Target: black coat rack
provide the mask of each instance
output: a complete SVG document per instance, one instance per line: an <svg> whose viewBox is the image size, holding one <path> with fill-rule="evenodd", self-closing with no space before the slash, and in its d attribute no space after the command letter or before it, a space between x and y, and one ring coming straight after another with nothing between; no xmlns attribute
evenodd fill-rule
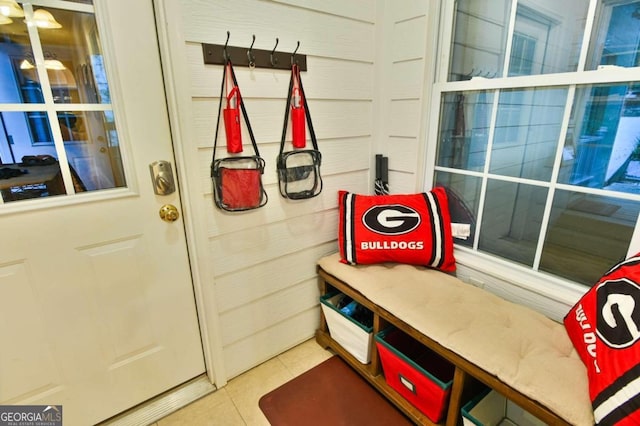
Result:
<svg viewBox="0 0 640 426"><path fill-rule="evenodd" d="M306 55L296 53L301 43L298 41L296 49L293 53L289 53L275 50L279 41L276 37L276 43L273 50L252 49L255 42L255 35L253 35L253 39L250 47L244 47L228 46L230 32L227 31L227 39L224 45L214 44L202 44L204 64L213 65L224 65L228 56L230 58L234 66L246 66L252 68L260 68L290 70L292 63L297 63L301 71L307 71L307 66Z"/></svg>

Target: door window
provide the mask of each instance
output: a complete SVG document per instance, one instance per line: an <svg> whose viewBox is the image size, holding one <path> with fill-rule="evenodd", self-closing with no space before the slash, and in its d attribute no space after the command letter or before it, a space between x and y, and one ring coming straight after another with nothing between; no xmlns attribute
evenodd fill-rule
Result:
<svg viewBox="0 0 640 426"><path fill-rule="evenodd" d="M0 75L3 83L0 88L0 186L1 202L7 203L21 200L83 193L126 186L121 152L97 25L91 1L58 1L55 8L41 5L37 2L2 2L8 6L0 8Z"/></svg>

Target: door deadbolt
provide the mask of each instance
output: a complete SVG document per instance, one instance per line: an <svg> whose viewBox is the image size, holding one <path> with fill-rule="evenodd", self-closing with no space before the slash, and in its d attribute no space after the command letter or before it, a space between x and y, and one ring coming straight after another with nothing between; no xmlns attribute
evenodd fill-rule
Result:
<svg viewBox="0 0 640 426"><path fill-rule="evenodd" d="M161 219L167 222L172 222L176 221L179 217L179 213L177 208L174 205L170 204L165 204L160 208L159 213Z"/></svg>
<svg viewBox="0 0 640 426"><path fill-rule="evenodd" d="M151 163L149 166L155 195L168 195L175 192L175 183L171 166L172 163L162 160Z"/></svg>

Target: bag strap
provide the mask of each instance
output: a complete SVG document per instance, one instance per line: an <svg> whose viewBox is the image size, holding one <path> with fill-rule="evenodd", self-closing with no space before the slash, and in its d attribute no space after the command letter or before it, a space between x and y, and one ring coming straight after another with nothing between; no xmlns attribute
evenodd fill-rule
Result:
<svg viewBox="0 0 640 426"><path fill-rule="evenodd" d="M296 71L301 93L302 95L305 108L305 114L307 119L307 123L309 127L309 131L313 147L315 150L319 151L316 136L311 118L310 111L307 102L306 94L305 94L301 78L300 77L300 72L299 65L295 64Z"/></svg>
<svg viewBox="0 0 640 426"><path fill-rule="evenodd" d="M233 94L237 93L237 100L240 104L241 111L251 140L256 157L260 157L258 148L245 106L244 105L231 60L227 59L225 63L222 79L220 94L220 101L218 111L218 117L217 121L213 148L212 163L212 174L213 172L213 165L215 162L216 151L222 110L222 104L225 99L228 101L228 96L225 95L225 87L226 79L229 72L233 86L233 87L229 94Z"/></svg>
<svg viewBox="0 0 640 426"><path fill-rule="evenodd" d="M223 101L223 97L227 98L226 97L224 92L227 73L227 68L226 64L224 65L221 85L220 94L220 99L218 112L216 126L214 141L213 148L213 153L211 165L211 175L213 178L213 166L215 162L215 158L217 147L218 136L220 123L221 119L221 114Z"/></svg>
<svg viewBox="0 0 640 426"><path fill-rule="evenodd" d="M313 126L309 109L301 78L300 77L300 70L298 64L293 64L292 67L287 100L285 110L283 128L280 146L280 155L282 155L284 151L285 142L289 116L290 112L290 105L296 81L297 83L305 110L305 114L312 143L314 150L319 151L315 132Z"/></svg>

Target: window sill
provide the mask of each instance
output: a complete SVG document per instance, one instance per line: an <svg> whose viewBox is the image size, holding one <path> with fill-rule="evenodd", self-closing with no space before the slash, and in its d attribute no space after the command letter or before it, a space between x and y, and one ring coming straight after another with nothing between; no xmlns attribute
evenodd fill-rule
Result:
<svg viewBox="0 0 640 426"><path fill-rule="evenodd" d="M536 272L518 264L513 263L482 253L475 252L465 247L455 246L455 253L459 278L466 282L484 288L505 298L531 307L560 322L566 313L588 289L588 287L541 272Z"/></svg>

